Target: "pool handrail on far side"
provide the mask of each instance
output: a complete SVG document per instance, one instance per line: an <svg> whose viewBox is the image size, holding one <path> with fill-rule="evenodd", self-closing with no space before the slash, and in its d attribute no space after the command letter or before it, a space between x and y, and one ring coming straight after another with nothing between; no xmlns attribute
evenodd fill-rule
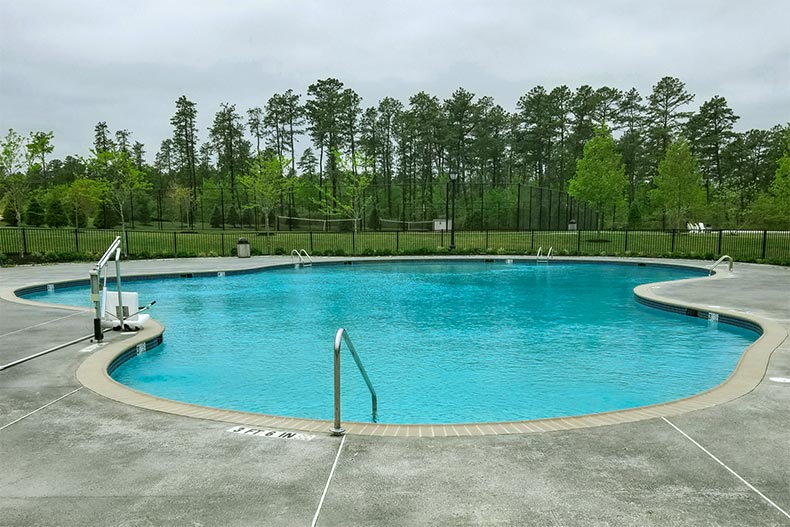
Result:
<svg viewBox="0 0 790 527"><path fill-rule="evenodd" d="M729 272L733 272L734 261L732 257L728 255L723 255L718 259L710 269L709 275L714 275L714 270L718 265L724 261L728 261L728 268Z"/></svg>

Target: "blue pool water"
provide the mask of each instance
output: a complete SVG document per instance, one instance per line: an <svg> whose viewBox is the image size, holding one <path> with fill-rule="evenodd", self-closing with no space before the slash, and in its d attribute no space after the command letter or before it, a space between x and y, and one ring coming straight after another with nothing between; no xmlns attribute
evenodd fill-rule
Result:
<svg viewBox="0 0 790 527"><path fill-rule="evenodd" d="M637 284L700 276L693 271L676 268L605 264L445 262L437 261L318 266L302 269L287 268L234 276L128 281L123 288L140 292L140 303L157 300L151 315L166 325L164 344L123 364L112 376L123 384L162 397L215 407L286 416L332 419L332 353L334 336L339 326L347 329L378 393L380 423L447 423L518 420L584 414L659 403L698 393L721 383L731 373L744 349L758 337L754 332L645 307L635 302L632 291ZM343 350L343 421L370 421L370 395L345 346ZM85 287L27 296L39 300L88 305Z"/></svg>

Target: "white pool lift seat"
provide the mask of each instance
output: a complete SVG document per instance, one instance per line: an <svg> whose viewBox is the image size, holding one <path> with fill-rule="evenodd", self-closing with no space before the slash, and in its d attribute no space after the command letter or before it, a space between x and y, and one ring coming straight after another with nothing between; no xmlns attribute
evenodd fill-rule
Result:
<svg viewBox="0 0 790 527"><path fill-rule="evenodd" d="M138 330L143 328L146 322L150 319L150 315L146 314L140 313L138 294L137 292L121 292L123 306L123 310L119 314L118 298L117 291L108 291L104 289L103 294L104 316L102 319L102 326L106 328L116 328L123 330ZM120 328L120 317L122 313L124 323L124 327Z"/></svg>

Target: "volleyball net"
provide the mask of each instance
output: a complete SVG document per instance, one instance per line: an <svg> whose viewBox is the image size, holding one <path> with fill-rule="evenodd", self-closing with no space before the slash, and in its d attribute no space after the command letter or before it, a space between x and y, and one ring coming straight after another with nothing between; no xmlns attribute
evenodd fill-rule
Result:
<svg viewBox="0 0 790 527"><path fill-rule="evenodd" d="M347 218L339 219L329 219L307 218L284 216L277 216L278 226L279 230L317 231L329 232L350 231L354 230L355 220Z"/></svg>
<svg viewBox="0 0 790 527"><path fill-rule="evenodd" d="M416 221L407 221L388 219L383 218L379 220L381 224L382 230L416 231L430 231L434 230L434 223L432 220Z"/></svg>

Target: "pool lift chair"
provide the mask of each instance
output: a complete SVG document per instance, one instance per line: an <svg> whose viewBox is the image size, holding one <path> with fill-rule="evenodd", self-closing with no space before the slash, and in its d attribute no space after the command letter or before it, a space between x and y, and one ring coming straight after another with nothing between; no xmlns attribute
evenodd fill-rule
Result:
<svg viewBox="0 0 790 527"><path fill-rule="evenodd" d="M94 337L97 342L103 341L103 329L124 330L140 330L151 317L147 314L141 313L153 305L155 301L141 308L138 303L138 292L122 292L120 260L121 248L120 236L117 236L105 253L90 272L91 299L95 311L94 326ZM107 265L113 257L115 261L117 295L107 296Z"/></svg>

